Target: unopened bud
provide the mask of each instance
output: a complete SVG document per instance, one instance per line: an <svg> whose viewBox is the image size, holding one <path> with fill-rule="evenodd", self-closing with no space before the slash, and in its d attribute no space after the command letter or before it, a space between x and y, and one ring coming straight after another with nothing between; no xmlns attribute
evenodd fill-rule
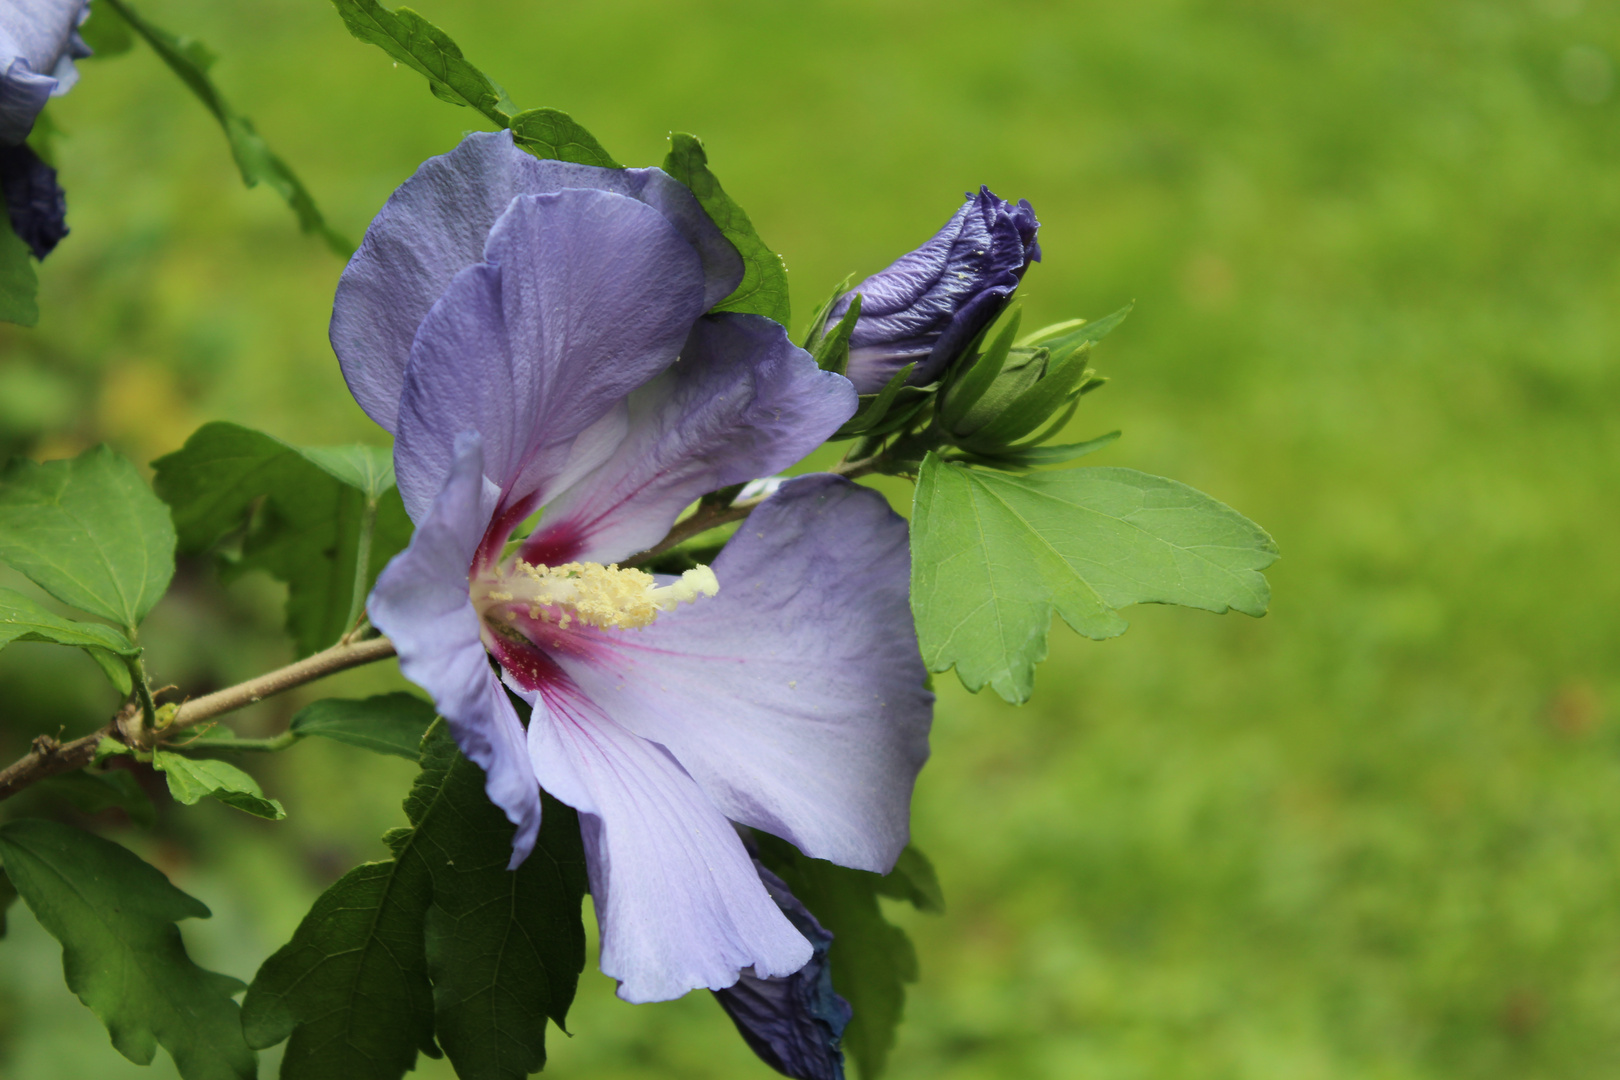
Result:
<svg viewBox="0 0 1620 1080"><path fill-rule="evenodd" d="M915 365L906 381L915 387L934 383L1004 309L1030 263L1041 258L1036 236L1039 224L1028 202L1008 203L981 187L929 242L858 284L831 306L820 329L831 332L859 293L862 307L850 338L846 372L860 395L878 394L903 367Z"/></svg>

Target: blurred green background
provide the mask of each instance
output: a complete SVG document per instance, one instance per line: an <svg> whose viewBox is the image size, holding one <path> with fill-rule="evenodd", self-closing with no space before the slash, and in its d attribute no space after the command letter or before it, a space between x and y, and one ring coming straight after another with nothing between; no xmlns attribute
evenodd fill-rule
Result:
<svg viewBox="0 0 1620 1080"><path fill-rule="evenodd" d="M520 104L566 108L624 162L657 163L671 128L705 137L715 170L787 261L801 319L845 272L869 273L927 237L978 183L1036 206L1046 261L1026 278L1026 326L1138 304L1095 361L1114 383L1088 400L1071 434L1126 433L1095 460L1191 482L1269 527L1283 550L1265 620L1144 607L1123 639L1094 644L1057 626L1033 703L1019 710L941 678L933 757L918 786L913 833L937 863L951 909L942 918L896 909L923 957L891 1069L901 1078L1587 1078L1620 1072L1620 367L1620 114L1613 68L1620 14L1581 0L1292 0L932 3L418 0ZM241 188L214 122L143 48L84 66L80 88L52 106L73 234L44 266L39 329L0 328L0 443L51 458L104 439L142 462L176 447L204 419L231 419L307 445L384 440L348 398L324 335L340 261L305 236L272 192ZM392 188L479 118L432 99L418 76L352 39L322 0L145 0L143 13L216 49L218 82L307 182L334 225L356 238ZM302 745L257 770L290 817L270 826L214 805L166 815L154 835L112 829L216 911L185 931L201 961L244 978L286 937L313 896L356 860L379 857L412 768L337 746ZM588 969L567 1037L553 1033L549 1074L564 1078L767 1077L707 996L630 1008ZM173 1076L127 1065L60 981L58 950L19 906L0 950L0 1075L21 1080ZM156 678L200 691L284 658L272 583L245 581L225 592L195 564L153 617L148 635ZM6 755L39 730L89 731L113 704L88 659L35 644L0 653ZM243 714L241 731L276 730L297 698ZM397 676L374 670L333 681L333 693L392 687Z"/></svg>

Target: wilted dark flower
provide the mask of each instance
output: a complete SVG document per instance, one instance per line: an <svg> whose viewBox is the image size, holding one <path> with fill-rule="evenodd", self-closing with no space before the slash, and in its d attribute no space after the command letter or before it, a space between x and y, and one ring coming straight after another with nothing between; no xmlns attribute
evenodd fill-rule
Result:
<svg viewBox="0 0 1620 1080"><path fill-rule="evenodd" d="M57 181L56 170L41 160L25 142L16 146L0 146L0 190L14 230L38 259L43 259L68 232L65 220L66 207L65 194Z"/></svg>
<svg viewBox="0 0 1620 1080"><path fill-rule="evenodd" d="M937 379L985 326L1001 313L1030 263L1041 258L1036 236L1039 224L1028 201L1011 204L982 186L929 242L859 284L831 307L825 326L830 329L843 316L856 292L862 296L861 312L852 335L847 375L861 394L877 393L905 364L918 364L907 382L922 386Z"/></svg>
<svg viewBox="0 0 1620 1080"><path fill-rule="evenodd" d="M66 93L78 79L73 60L91 55L76 31L88 14L89 0L8 0L0 6L0 145L14 146L25 140L48 98Z"/></svg>
<svg viewBox="0 0 1620 1080"><path fill-rule="evenodd" d="M762 884L785 916L812 943L813 957L802 969L786 977L764 978L745 970L733 986L713 993L733 1021L746 1042L767 1065L796 1080L844 1080L841 1037L852 1015L850 1004L833 990L827 954L833 937L775 875L754 859Z"/></svg>
<svg viewBox="0 0 1620 1080"><path fill-rule="evenodd" d="M88 0L6 0L0 7L0 189L13 229L38 259L43 259L67 233L65 195L58 184L55 170L24 143L48 98L65 93L78 80L73 60L91 55L76 31L88 14Z"/></svg>

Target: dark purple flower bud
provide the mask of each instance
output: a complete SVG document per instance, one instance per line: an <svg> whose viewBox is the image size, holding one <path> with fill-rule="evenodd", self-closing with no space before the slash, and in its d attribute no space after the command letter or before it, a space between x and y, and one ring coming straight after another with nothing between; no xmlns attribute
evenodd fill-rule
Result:
<svg viewBox="0 0 1620 1080"><path fill-rule="evenodd" d="M24 141L48 98L66 93L78 79L73 61L91 54L76 31L88 14L89 0L7 0L0 4L0 145L13 146Z"/></svg>
<svg viewBox="0 0 1620 1080"><path fill-rule="evenodd" d="M852 1014L850 1005L833 990L827 952L833 937L792 894L784 883L755 859L761 882L788 920L808 939L814 949L811 960L796 973L781 978L760 978L745 970L733 986L713 992L749 1046L769 1067L797 1080L844 1080L841 1038Z"/></svg>
<svg viewBox="0 0 1620 1080"><path fill-rule="evenodd" d="M1012 205L982 186L930 241L864 281L840 298L830 311L825 327L830 329L845 313L855 292L862 295L862 308L851 339L847 375L861 395L876 393L906 364L917 363L908 383L923 386L937 379L969 344L1003 310L1030 263L1041 258L1036 236L1039 223L1026 199Z"/></svg>
<svg viewBox="0 0 1620 1080"><path fill-rule="evenodd" d="M57 172L37 156L26 143L15 147L0 146L0 190L14 231L30 248L36 259L43 259L69 231L65 221L66 205L64 192L57 182Z"/></svg>

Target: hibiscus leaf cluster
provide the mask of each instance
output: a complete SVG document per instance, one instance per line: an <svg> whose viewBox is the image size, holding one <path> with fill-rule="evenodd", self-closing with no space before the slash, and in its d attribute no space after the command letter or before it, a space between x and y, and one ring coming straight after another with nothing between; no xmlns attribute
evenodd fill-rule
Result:
<svg viewBox="0 0 1620 1080"><path fill-rule="evenodd" d="M328 333L349 393L377 426L376 446L301 447L241 425L209 422L143 473L110 448L0 470L0 556L34 591L0 590L0 642L62 645L86 652L124 702L105 726L67 741L45 735L0 776L0 798L25 814L0 828L0 912L17 896L63 946L67 980L132 1061L166 1048L186 1080L256 1076L255 1052L281 1044L285 1080L402 1077L422 1056L445 1057L463 1080L524 1076L545 1066L547 1024L563 1027L586 961L583 901L595 908L601 970L625 1001L652 1004L706 988L765 1066L807 1080L882 1075L920 959L884 904L944 912L939 877L910 839L911 793L929 754L933 674L953 670L968 689L1027 701L1054 614L1091 639L1122 633L1129 604L1154 603L1263 615L1275 542L1241 513L1190 487L1123 467L1066 467L1114 444L1119 432L1072 431L1087 395L1104 384L1091 355L1131 310L1024 331L1016 291L1043 253L1031 203L969 190L936 234L878 271L832 288L795 342L784 263L717 179L697 137L675 133L661 167L624 167L567 112L520 106L423 15L370 0L333 0L350 33L425 77L433 95L492 124L422 164L377 213L338 281ZM331 885L247 987L193 964L175 923L208 911L121 845L47 819L62 807L117 809L146 824L208 799L272 823L305 810L253 775L254 756L290 751L313 736L416 762L419 770L385 860L358 865ZM28 0L0 18L0 43L12 56L0 87L0 168L11 224L0 227L0 317L34 319L32 262L60 238L62 213L39 106L73 82L73 59L146 40L222 123L246 182L268 181L334 249L349 253L296 178L212 86L206 49L153 27L124 0L101 0L81 39L84 0ZM225 582L260 572L283 584L292 663L229 687L176 691L147 669L144 621L175 578L176 558ZM246 737L221 720L238 708L350 667L393 659L410 690L309 702L277 736ZM913 480L908 520L865 477Z"/></svg>

